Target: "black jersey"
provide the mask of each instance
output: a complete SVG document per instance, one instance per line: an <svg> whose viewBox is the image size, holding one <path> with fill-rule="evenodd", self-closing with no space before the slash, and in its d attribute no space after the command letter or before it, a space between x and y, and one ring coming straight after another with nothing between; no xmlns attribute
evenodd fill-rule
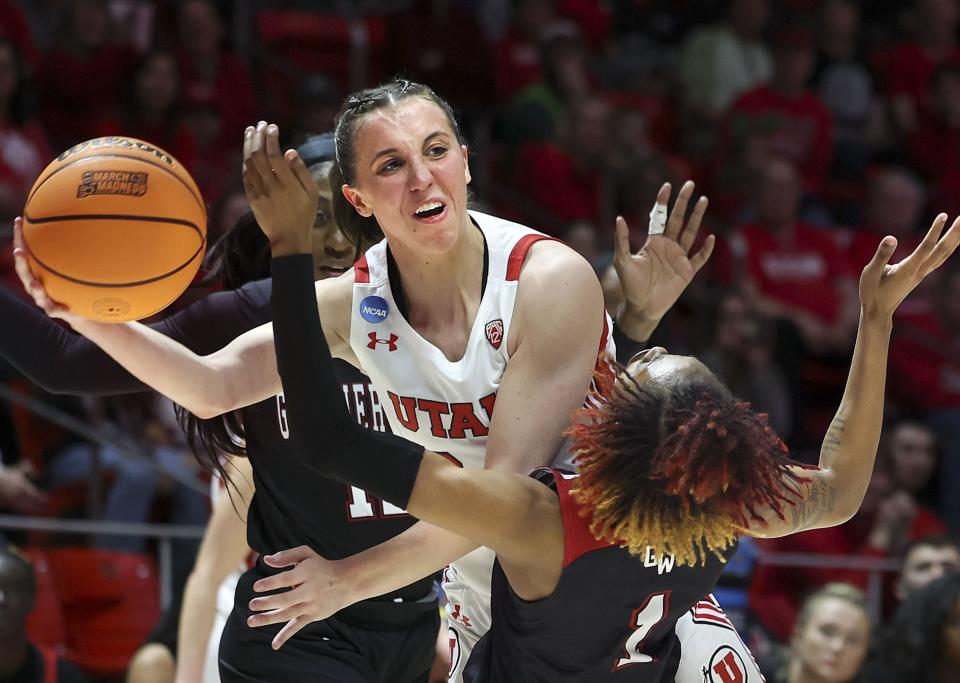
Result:
<svg viewBox="0 0 960 683"><path fill-rule="evenodd" d="M674 633L675 622L713 588L725 565L712 554L703 567L676 566L672 556L660 554L651 546L642 558L630 554L622 547L595 538L589 528L589 520L580 514L583 507L569 495L577 476L543 468L533 474L558 492L565 537L563 568L557 588L548 598L527 602L514 594L499 563L495 563L492 584L492 626L481 646L474 650L464 679L472 683L558 683L643 682L672 681L679 658L679 644Z"/></svg>
<svg viewBox="0 0 960 683"><path fill-rule="evenodd" d="M341 559L382 543L410 527L416 521L405 512L365 494L362 490L338 483L303 465L289 446L283 394L241 409L247 448L253 467L256 490L247 516L248 544L263 555L306 544L328 559ZM25 376L51 392L104 395L150 390L90 341L69 331L5 289L0 287L0 314L5 322L0 328L0 350ZM215 352L244 332L270 321L271 280L260 280L233 291L214 294L151 326L199 354ZM366 377L346 362L336 360L336 370L349 410L363 426L378 430L388 430L378 398ZM432 578L426 578L384 598L418 599L432 592Z"/></svg>

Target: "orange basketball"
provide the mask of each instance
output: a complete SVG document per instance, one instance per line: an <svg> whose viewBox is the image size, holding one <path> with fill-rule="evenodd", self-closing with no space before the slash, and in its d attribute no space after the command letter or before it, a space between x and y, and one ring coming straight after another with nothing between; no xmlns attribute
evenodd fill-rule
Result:
<svg viewBox="0 0 960 683"><path fill-rule="evenodd" d="M67 305L73 312L97 321L119 322L140 319L160 311L174 301L189 285L201 264L206 241L206 209L199 190L188 172L168 153L148 143L133 138L105 137L82 142L62 153L42 172L29 193L23 216L23 236L30 265L53 299Z"/></svg>

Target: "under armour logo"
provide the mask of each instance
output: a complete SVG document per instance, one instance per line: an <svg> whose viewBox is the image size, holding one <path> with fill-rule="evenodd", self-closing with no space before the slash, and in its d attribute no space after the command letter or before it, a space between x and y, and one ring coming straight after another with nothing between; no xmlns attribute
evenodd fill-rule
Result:
<svg viewBox="0 0 960 683"><path fill-rule="evenodd" d="M467 627L471 627L470 618L461 612L461 604L454 603L454 608L450 616L452 620L458 621L462 623Z"/></svg>
<svg viewBox="0 0 960 683"><path fill-rule="evenodd" d="M388 344L388 352L392 352L397 350L397 342L399 338L396 334L391 333L388 339L380 339L375 332L371 332L367 335L370 340L367 346L370 350L375 350L378 344Z"/></svg>

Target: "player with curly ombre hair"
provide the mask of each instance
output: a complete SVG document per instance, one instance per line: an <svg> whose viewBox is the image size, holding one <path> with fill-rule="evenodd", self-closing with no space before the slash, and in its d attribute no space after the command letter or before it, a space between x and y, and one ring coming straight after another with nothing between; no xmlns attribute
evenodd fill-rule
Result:
<svg viewBox="0 0 960 683"><path fill-rule="evenodd" d="M788 448L767 422L767 415L753 411L748 403L737 400L721 382L696 360L691 359L685 379L666 389L658 383L638 382L627 368L620 368L617 381L613 372L598 373L593 405L582 409L568 433L573 439L580 474L573 496L589 512L590 528L595 536L612 540L639 556L651 545L673 556L679 565L703 565L711 552L722 559L752 521L764 519L760 510L773 510L780 518L799 495L801 485L809 480L787 456ZM647 365L666 353L659 347L646 352L636 360Z"/></svg>

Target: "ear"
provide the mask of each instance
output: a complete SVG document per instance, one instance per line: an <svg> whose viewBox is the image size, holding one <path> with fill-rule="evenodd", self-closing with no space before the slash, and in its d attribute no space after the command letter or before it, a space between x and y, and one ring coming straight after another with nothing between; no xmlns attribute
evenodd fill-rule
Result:
<svg viewBox="0 0 960 683"><path fill-rule="evenodd" d="M372 216L372 211L364 201L361 193L347 184L343 184L340 189L346 199L355 209L360 215L366 218Z"/></svg>
<svg viewBox="0 0 960 683"><path fill-rule="evenodd" d="M468 149L466 145L461 145L461 149L463 157L464 163L464 167L465 183L468 184L471 182L472 178L469 167L469 158Z"/></svg>

